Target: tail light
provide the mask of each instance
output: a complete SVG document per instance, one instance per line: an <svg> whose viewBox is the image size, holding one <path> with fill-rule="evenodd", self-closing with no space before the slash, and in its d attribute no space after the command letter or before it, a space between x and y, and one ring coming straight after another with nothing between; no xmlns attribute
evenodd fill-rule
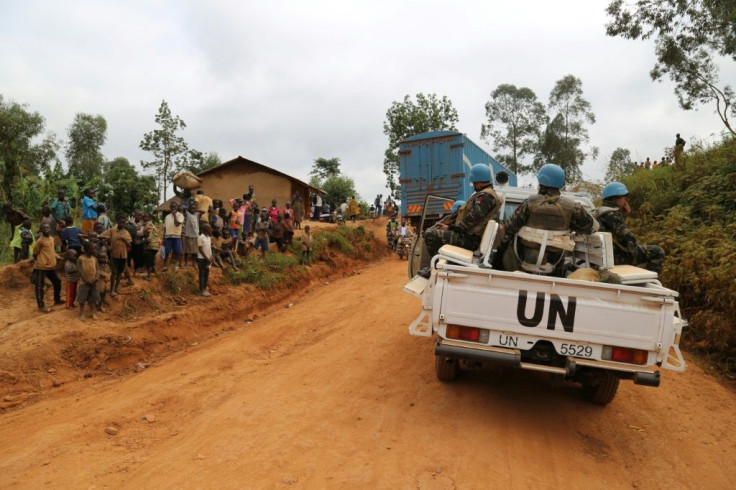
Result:
<svg viewBox="0 0 736 490"><path fill-rule="evenodd" d="M618 362L641 365L647 364L648 356L648 351L645 350L628 348L611 346L603 346L602 353L602 359Z"/></svg>
<svg viewBox="0 0 736 490"><path fill-rule="evenodd" d="M447 338L461 340L483 343L488 343L489 335L490 331L486 329L449 324L446 329L446 334Z"/></svg>

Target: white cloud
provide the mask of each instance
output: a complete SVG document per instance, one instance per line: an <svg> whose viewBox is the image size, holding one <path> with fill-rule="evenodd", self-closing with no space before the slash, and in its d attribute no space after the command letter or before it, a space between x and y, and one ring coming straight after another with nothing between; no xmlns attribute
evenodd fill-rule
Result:
<svg viewBox="0 0 736 490"><path fill-rule="evenodd" d="M7 4L0 22L0 52L4 68L0 73L0 93L45 115L49 129L62 136L77 111L104 115L108 122L108 142L103 150L108 157L124 156L135 162L148 157L137 148L143 134L154 128L154 117L162 99L188 123L183 136L198 150L217 151L224 160L242 155L306 180L312 161L318 157L341 157L344 172L353 177L362 197L369 200L384 191L383 154L386 143L381 124L392 101L421 92L449 96L460 114L459 129L477 142L489 94L501 82L531 87L544 102L556 80L569 73L579 77L599 122L590 128L591 144L601 147L601 157L583 167L589 178L603 178L607 158L617 146L629 148L634 156L660 158L664 146L673 144L675 132L705 138L722 129L710 106L688 114L677 107L671 83L653 84L647 75L654 61L652 44L605 37L605 7L609 0L581 1L472 2L408 1L327 1L107 2L85 1L55 2L37 0ZM736 79L734 66L722 79Z"/></svg>

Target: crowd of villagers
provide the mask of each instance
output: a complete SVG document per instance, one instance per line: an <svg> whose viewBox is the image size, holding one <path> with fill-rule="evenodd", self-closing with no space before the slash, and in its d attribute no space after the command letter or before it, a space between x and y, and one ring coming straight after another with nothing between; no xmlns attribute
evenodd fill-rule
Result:
<svg viewBox="0 0 736 490"><path fill-rule="evenodd" d="M8 204L3 205L4 217L12 226L11 244L15 263L29 259L33 265L32 280L38 309L43 312L52 311L45 298L49 283L53 291L53 305L63 305L68 309L78 308L80 319L85 320L85 304L92 318L96 320L98 311L104 312L108 297L120 295L120 287L130 286L137 275L147 279L157 272L157 255L165 272L171 266L177 269L191 266L198 270L200 295L210 296L208 289L209 271L212 266L223 268L227 264L237 270L236 254L245 255L252 250L259 251L263 261L269 249L284 252L292 241L295 229L301 229L306 207L297 193L282 208L274 198L270 206L258 207L252 185L247 192L240 198L229 199L229 210L221 200L208 197L203 190L191 191L174 188L181 203L172 202L162 224L156 224L151 214L135 211L132 216L120 215L109 218L105 204L96 201L94 189L86 189L80 201L82 211L80 224L72 216L72 204L67 198L65 190L59 190L56 199L42 206L40 225L34 230L30 216ZM301 263L311 265L312 237L307 224L303 229ZM61 297L62 287L60 272L65 281L65 299Z"/></svg>

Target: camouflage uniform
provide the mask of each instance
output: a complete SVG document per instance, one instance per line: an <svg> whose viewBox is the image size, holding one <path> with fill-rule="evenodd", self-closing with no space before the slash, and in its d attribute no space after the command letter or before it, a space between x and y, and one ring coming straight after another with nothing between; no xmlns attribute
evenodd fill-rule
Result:
<svg viewBox="0 0 736 490"><path fill-rule="evenodd" d="M512 240L522 227L527 226L539 229L562 231L569 231L584 234L589 234L594 231L595 219L579 204L572 199L561 195L558 189L549 188L539 194L527 198L504 223L505 234L504 243L500 248L506 248L503 258L503 265L505 269L511 271L521 269L521 264L514 251ZM556 263L561 257L562 251L548 246L547 251L548 255L547 262ZM533 248L539 250L539 244L527 243L519 238L517 242L521 250L517 250L518 256L523 256L525 249Z"/></svg>
<svg viewBox="0 0 736 490"><path fill-rule="evenodd" d="M474 193L468 200L465 205L459 208L453 220L446 221L448 228L443 230L438 227L431 227L424 232L424 241L429 259L437 254L442 245L449 244L472 250L476 250L480 244L481 237L489 220L497 217L501 204L501 200L493 190L493 186L489 184L488 186Z"/></svg>
<svg viewBox="0 0 736 490"><path fill-rule="evenodd" d="M661 247L654 245L640 245L632 232L626 226L624 216L613 200L604 200L602 206L596 209L595 215L600 224L600 231L611 232L614 244L614 264L619 265L631 265L640 266L660 274L665 255Z"/></svg>

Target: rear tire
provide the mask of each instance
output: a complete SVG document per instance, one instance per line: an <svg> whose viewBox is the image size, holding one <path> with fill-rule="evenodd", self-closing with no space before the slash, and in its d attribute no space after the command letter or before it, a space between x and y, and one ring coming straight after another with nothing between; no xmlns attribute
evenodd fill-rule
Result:
<svg viewBox="0 0 736 490"><path fill-rule="evenodd" d="M583 390L584 394L589 401L598 405L604 406L610 403L615 398L620 381L618 377L606 371L602 373L598 378L598 383L594 385L592 384L584 385Z"/></svg>
<svg viewBox="0 0 736 490"><path fill-rule="evenodd" d="M460 369L458 359L452 359L440 356L436 356L435 365L437 378L443 381L453 381L457 379Z"/></svg>

